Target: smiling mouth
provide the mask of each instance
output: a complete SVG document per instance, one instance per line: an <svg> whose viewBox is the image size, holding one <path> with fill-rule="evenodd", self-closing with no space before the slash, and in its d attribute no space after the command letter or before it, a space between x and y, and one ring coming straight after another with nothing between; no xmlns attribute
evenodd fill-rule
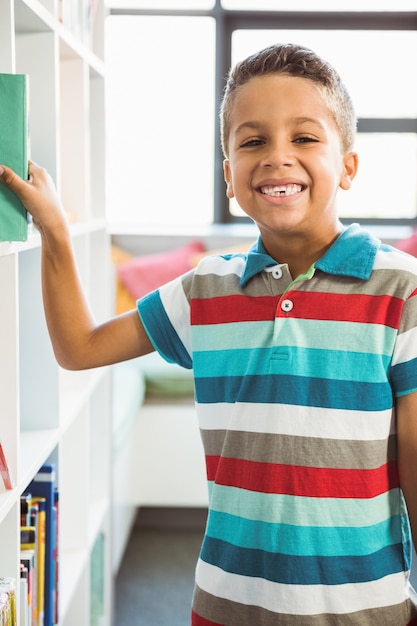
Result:
<svg viewBox="0 0 417 626"><path fill-rule="evenodd" d="M277 185L279 186L271 185L266 185L258 188L261 194L274 197L289 196L295 195L299 193L303 190L302 186L298 184L291 184L287 185Z"/></svg>

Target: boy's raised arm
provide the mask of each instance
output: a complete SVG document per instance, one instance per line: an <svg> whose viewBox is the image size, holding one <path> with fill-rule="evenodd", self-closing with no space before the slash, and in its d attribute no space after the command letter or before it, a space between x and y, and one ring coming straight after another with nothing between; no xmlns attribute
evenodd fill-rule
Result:
<svg viewBox="0 0 417 626"><path fill-rule="evenodd" d="M62 205L49 174L42 168L31 161L28 181L22 180L16 173L4 166L0 166L0 181L16 193L33 218L34 223L40 232L42 240L42 291L47 324L56 358L62 367L69 369L84 369L108 364L136 357L152 351L153 347L140 320L136 310L114 318L101 325L96 324L84 295L78 275L69 232Z"/></svg>

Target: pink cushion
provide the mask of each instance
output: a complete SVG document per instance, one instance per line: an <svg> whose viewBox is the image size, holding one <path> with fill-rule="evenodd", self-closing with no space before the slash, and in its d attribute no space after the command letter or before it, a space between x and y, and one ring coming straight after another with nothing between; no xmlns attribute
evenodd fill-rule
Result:
<svg viewBox="0 0 417 626"><path fill-rule="evenodd" d="M402 251L417 257L417 229L407 238L399 241L395 243L396 248Z"/></svg>
<svg viewBox="0 0 417 626"><path fill-rule="evenodd" d="M205 247L203 243L199 241L194 241L179 248L160 253L139 256L119 265L117 269L120 281L126 288L133 298L138 299L191 269L193 265L192 261L195 255L205 251Z"/></svg>

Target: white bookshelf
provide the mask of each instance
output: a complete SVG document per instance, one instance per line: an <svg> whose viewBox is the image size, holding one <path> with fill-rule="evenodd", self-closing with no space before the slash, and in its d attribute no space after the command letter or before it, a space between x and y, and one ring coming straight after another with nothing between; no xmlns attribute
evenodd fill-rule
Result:
<svg viewBox="0 0 417 626"><path fill-rule="evenodd" d="M104 534L104 615L99 625L111 626L111 568L110 564L111 486L111 374L108 368L84 372L66 372L57 365L50 344L43 313L40 282L40 236L32 228L26 243L0 243L0 283L2 290L0 313L0 441L5 449L16 486L12 491L5 491L0 483L0 576L19 578L19 530L20 496L44 462L54 462L60 495L59 542L59 626L89 625L90 621L90 559L95 541ZM49 171L61 195L70 220L76 258L84 287L96 318L101 321L111 314L109 240L105 226L104 82L103 41L105 8L103 0L0 0L0 72L29 74L29 94L31 157ZM94 17L88 15L89 4L95 7Z"/></svg>

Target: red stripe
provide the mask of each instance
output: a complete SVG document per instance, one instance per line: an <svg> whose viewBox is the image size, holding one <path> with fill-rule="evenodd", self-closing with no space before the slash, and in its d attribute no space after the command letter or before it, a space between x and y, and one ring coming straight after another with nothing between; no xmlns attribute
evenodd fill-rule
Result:
<svg viewBox="0 0 417 626"><path fill-rule="evenodd" d="M213 622L202 617L198 615L193 611L192 612L192 617L191 626L223 626L217 622Z"/></svg>
<svg viewBox="0 0 417 626"><path fill-rule="evenodd" d="M398 328L404 300L389 295L375 296L363 294L338 294L311 292L289 291L284 298L291 300L294 306L288 314L281 311L279 298L271 296L259 297L252 297L240 295L201 299L193 299L191 306L191 325L218 324L245 321L273 321L275 316L311 319L381 324L394 328Z"/></svg>
<svg viewBox="0 0 417 626"><path fill-rule="evenodd" d="M286 293L286 299L290 299L294 305L289 315L292 317L310 319L354 322L376 324L382 324L394 328L398 328L402 311L403 303L402 299L387 295L377 296L361 294L340 294L308 292L295 292ZM277 315L282 316L288 315L277 309Z"/></svg>
<svg viewBox="0 0 417 626"><path fill-rule="evenodd" d="M197 615L193 610L192 613L192 619L191 626L223 626L217 622L213 622L206 619ZM417 626L417 618L412 620L412 621L407 623L407 626Z"/></svg>
<svg viewBox="0 0 417 626"><path fill-rule="evenodd" d="M214 456L206 456L207 479L221 485L236 487L257 492L312 497L355 498L372 498L399 486L397 467L395 460L379 468L365 470L305 467L280 464L272 464Z"/></svg>
<svg viewBox="0 0 417 626"><path fill-rule="evenodd" d="M272 296L252 297L241 295L233 295L229 296L201 299L193 299L191 305L191 325L215 324L228 323L243 321L273 321L275 317L277 298Z"/></svg>

